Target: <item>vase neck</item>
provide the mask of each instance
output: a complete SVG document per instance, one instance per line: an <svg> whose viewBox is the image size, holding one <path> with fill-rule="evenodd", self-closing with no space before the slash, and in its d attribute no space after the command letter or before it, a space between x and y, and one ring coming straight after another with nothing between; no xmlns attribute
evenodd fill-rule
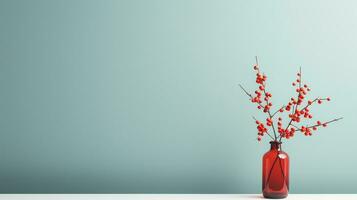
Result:
<svg viewBox="0 0 357 200"><path fill-rule="evenodd" d="M281 142L276 141L272 141L270 142L271 146L270 150L276 150L280 151L281 149Z"/></svg>

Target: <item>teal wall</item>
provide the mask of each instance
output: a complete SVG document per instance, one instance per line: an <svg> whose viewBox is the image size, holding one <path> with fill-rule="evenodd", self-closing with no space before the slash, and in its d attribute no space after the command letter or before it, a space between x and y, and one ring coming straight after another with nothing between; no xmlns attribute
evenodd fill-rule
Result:
<svg viewBox="0 0 357 200"><path fill-rule="evenodd" d="M285 103L294 92L290 85L300 65L303 70L303 78L312 86L312 94L319 96L330 95L333 101L311 109L318 119L325 120L340 116L345 118L310 137L298 136L282 145L291 158L291 193L356 193L357 166L356 151L356 101L357 3L353 1L256 1L141 0L114 1L66 0L62 1L40 0L0 0L0 193L259 193L261 188L261 156L268 148L268 139L257 144L255 126L251 115L264 119L237 86L240 82L250 90L255 87L252 67L254 56L258 55L265 73L269 76L268 85L276 105Z"/></svg>

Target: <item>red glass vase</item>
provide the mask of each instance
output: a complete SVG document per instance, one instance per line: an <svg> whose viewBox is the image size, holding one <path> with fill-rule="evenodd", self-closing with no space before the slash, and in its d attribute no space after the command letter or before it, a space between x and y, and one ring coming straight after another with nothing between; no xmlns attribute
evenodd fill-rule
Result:
<svg viewBox="0 0 357 200"><path fill-rule="evenodd" d="M281 142L271 141L270 143L271 145L270 150L264 154L263 158L263 162L262 173L263 171L262 180L262 184L263 196L266 198L285 198L288 196L289 186L289 159L288 154L282 151L281 146Z"/></svg>

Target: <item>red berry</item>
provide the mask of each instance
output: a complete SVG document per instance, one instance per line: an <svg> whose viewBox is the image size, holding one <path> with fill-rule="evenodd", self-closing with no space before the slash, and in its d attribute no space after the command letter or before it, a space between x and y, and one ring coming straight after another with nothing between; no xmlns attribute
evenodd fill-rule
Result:
<svg viewBox="0 0 357 200"><path fill-rule="evenodd" d="M325 123L321 126L326 127L327 127L327 124Z"/></svg>
<svg viewBox="0 0 357 200"><path fill-rule="evenodd" d="M319 121L316 122L318 123L316 124L321 125L321 122Z"/></svg>
<svg viewBox="0 0 357 200"><path fill-rule="evenodd" d="M261 137L258 137L257 140L260 141L261 141Z"/></svg>
<svg viewBox="0 0 357 200"><path fill-rule="evenodd" d="M328 97L327 100L328 101L332 100Z"/></svg>
<svg viewBox="0 0 357 200"><path fill-rule="evenodd" d="M319 98L318 103L319 104L323 103L322 102Z"/></svg>
<svg viewBox="0 0 357 200"><path fill-rule="evenodd" d="M296 86L296 83L294 82L293 81L292 86Z"/></svg>

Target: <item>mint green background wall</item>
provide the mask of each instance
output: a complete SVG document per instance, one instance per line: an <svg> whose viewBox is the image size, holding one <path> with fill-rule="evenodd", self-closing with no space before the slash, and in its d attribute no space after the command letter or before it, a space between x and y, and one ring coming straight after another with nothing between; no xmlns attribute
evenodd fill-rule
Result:
<svg viewBox="0 0 357 200"><path fill-rule="evenodd" d="M331 95L333 102L313 108L316 117L323 120L343 115L345 119L307 138L299 135L293 140L283 143L291 158L291 193L356 193L355 181L357 177L355 117L357 96L355 92L357 35L357 4L353 1L158 1L96 1L0 0L0 85L1 89L0 160L0 193L11 193L259 193L261 186L261 156L268 148L267 140L260 144L256 142L255 125L251 119L252 115L263 118L236 85L240 82L250 89L254 89L254 75L251 69L255 55L260 56L261 64L269 78L269 87L276 105L286 102L293 91L290 85L299 66L303 68L304 78L312 87L314 96Z"/></svg>

